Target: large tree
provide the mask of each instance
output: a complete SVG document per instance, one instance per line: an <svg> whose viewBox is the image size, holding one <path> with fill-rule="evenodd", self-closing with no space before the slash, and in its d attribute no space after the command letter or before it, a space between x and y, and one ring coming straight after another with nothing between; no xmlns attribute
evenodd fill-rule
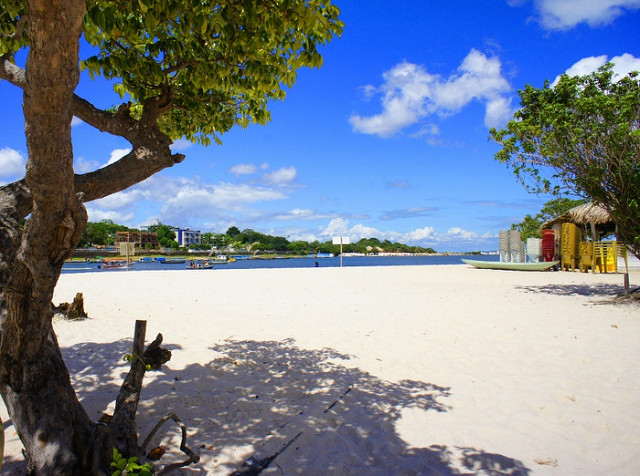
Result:
<svg viewBox="0 0 640 476"><path fill-rule="evenodd" d="M504 130L491 130L491 137L503 147L496 155L496 159L512 167L517 177L532 191L560 193L568 191L598 203L608 211L616 225L618 236L636 256L640 257L640 83L636 72L619 78L612 72L612 65L608 64L591 74L584 76L562 75L555 86L546 82L542 89L528 85L520 92L521 106Z"/></svg>
<svg viewBox="0 0 640 476"><path fill-rule="evenodd" d="M214 2L206 0L1 0L0 5L0 78L23 90L23 108L28 156L25 179L0 187L0 391L25 449L30 470L42 474L106 474L114 447L127 456L138 454L135 414L144 368L137 358L119 396L112 424L97 425L89 418L76 397L53 330L51 300L63 264L78 243L87 220L84 203L121 191L185 159L169 149L173 140L183 137L206 145L236 125L261 124L269 121L268 102L285 97L285 88L292 85L301 66L319 66L322 60L317 48L342 31L338 9L327 0L219 0ZM71 124L73 115L102 131L129 140L132 151L115 163L83 175L74 175ZM123 103L103 111L75 93L82 68L115 81L115 89L123 99ZM90 42L96 55L83 59L78 54L81 41ZM15 58L18 51L27 50L26 63L18 64ZM28 217L23 229L18 225Z"/></svg>

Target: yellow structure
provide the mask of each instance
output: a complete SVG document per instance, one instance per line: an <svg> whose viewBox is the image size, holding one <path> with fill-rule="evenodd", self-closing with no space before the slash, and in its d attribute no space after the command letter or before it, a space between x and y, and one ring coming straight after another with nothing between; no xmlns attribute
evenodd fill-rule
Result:
<svg viewBox="0 0 640 476"><path fill-rule="evenodd" d="M584 203L543 224L541 230L554 229L557 241L560 234L558 246L562 270L573 270L577 268L584 272L591 268L593 272L618 272L618 257L624 258L625 273L628 269L627 251L624 244L617 241L597 241L601 238L615 234L616 228L608 211L603 207L594 203ZM583 234L582 227L590 228L591 241L583 241Z"/></svg>
<svg viewBox="0 0 640 476"><path fill-rule="evenodd" d="M580 244L582 241L582 232L574 223L563 223L561 227L560 249L561 261L561 268L567 271L570 267L572 271L579 267L580 251Z"/></svg>
<svg viewBox="0 0 640 476"><path fill-rule="evenodd" d="M579 269L583 272L587 272L591 268L595 268L596 262L594 259L594 247L592 242L583 241L579 245Z"/></svg>
<svg viewBox="0 0 640 476"><path fill-rule="evenodd" d="M599 262L598 268L600 272L618 272L618 257L622 257L625 262L625 269L628 269L627 255L627 251L624 244L616 241L604 241L594 243L594 256ZM593 270L595 273L595 266Z"/></svg>

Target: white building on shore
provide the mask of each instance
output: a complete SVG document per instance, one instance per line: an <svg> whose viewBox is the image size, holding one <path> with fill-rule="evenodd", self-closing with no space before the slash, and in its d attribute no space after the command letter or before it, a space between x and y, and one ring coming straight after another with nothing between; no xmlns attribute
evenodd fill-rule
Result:
<svg viewBox="0 0 640 476"><path fill-rule="evenodd" d="M176 234L176 240L181 247L189 247L196 244L201 244L201 240L202 236L201 231L197 230L193 230L190 228L173 227Z"/></svg>

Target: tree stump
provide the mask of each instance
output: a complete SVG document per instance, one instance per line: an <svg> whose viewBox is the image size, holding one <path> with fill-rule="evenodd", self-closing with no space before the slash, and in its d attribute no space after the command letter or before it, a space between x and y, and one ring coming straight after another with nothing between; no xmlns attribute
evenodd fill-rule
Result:
<svg viewBox="0 0 640 476"><path fill-rule="evenodd" d="M71 304L67 303L62 303L57 307L56 312L63 315L66 319L73 320L85 319L89 318L84 309L84 302L82 293L78 292L75 297Z"/></svg>

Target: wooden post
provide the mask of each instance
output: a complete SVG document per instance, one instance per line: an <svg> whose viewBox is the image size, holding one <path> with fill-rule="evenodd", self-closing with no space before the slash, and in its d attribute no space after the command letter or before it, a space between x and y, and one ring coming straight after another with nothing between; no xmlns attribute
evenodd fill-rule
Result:
<svg viewBox="0 0 640 476"><path fill-rule="evenodd" d="M630 284L628 270L623 276L624 282L625 296L627 296L627 298L630 294Z"/></svg>
<svg viewBox="0 0 640 476"><path fill-rule="evenodd" d="M146 333L147 320L136 320L135 325L133 344L132 358L131 363L133 364L134 358L140 358L144 351L144 345Z"/></svg>

